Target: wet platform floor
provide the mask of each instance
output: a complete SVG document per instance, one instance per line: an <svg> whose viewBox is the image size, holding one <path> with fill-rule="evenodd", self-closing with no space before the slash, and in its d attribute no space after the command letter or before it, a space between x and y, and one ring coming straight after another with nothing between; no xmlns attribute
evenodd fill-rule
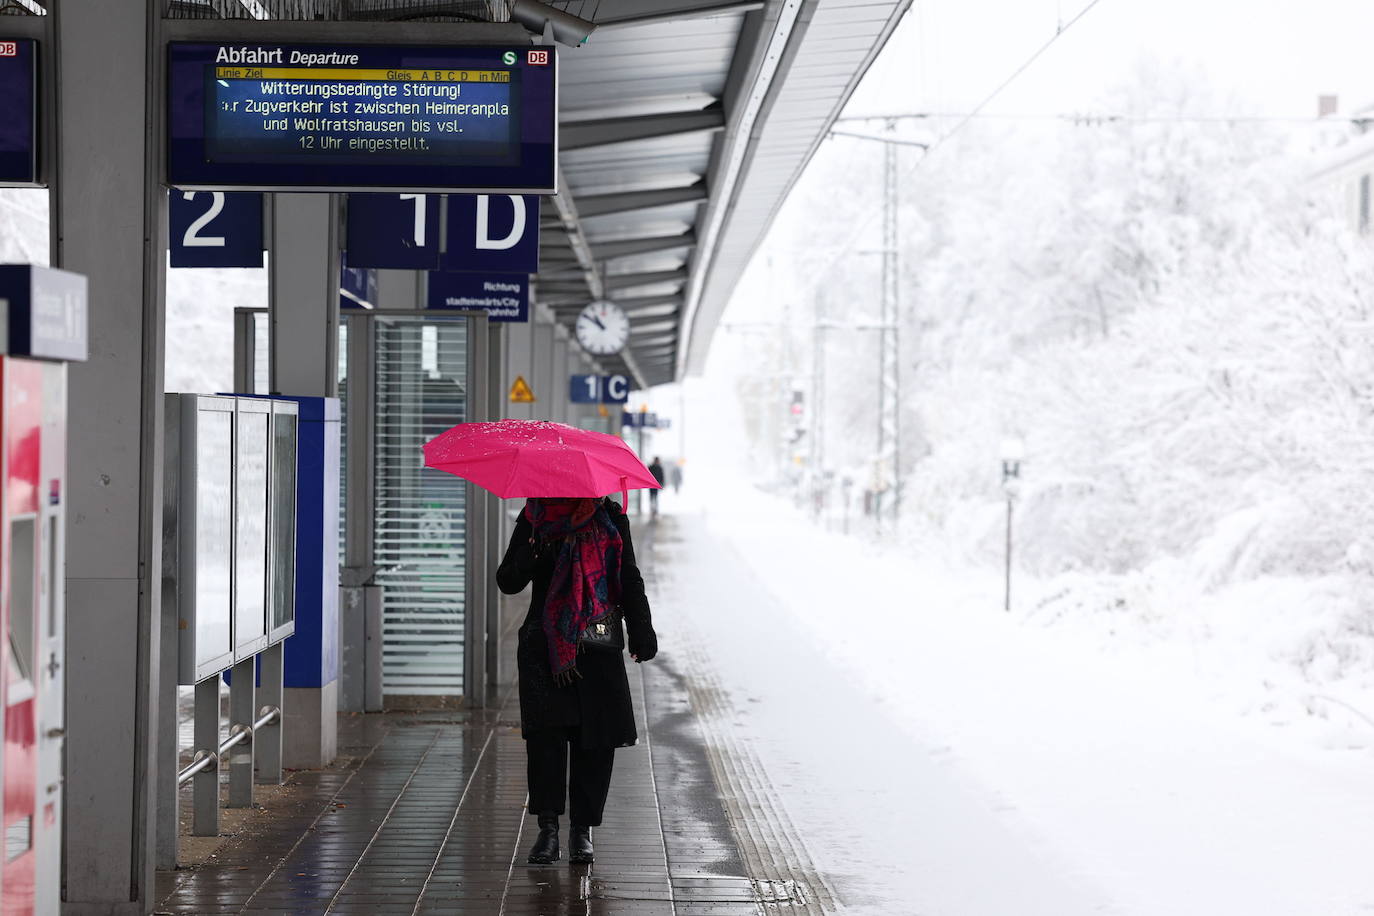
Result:
<svg viewBox="0 0 1374 916"><path fill-rule="evenodd" d="M697 684L667 655L641 667L627 661L641 734L639 746L619 750L604 825L594 831L596 862L589 866L526 864L536 824L525 812L525 756L513 691L508 689L487 709L341 716L339 762L327 769L293 772L267 808L237 822L237 830L203 863L158 874L157 914L275 913L308 914L462 913L555 916L562 914L634 914L638 916L743 916L780 912L803 914L834 912L833 903L771 797L772 787L747 754L712 741L710 685Z"/></svg>

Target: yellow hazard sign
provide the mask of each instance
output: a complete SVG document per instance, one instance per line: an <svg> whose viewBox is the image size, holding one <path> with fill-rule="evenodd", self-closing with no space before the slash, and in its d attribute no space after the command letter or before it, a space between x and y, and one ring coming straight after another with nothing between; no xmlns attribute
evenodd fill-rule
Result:
<svg viewBox="0 0 1374 916"><path fill-rule="evenodd" d="M514 403L532 403L536 402L536 398L530 386L522 376L517 376L511 387L509 394L509 400Z"/></svg>
<svg viewBox="0 0 1374 916"><path fill-rule="evenodd" d="M603 403L598 406L598 413L600 417L605 418L609 418L610 414L608 408Z"/></svg>

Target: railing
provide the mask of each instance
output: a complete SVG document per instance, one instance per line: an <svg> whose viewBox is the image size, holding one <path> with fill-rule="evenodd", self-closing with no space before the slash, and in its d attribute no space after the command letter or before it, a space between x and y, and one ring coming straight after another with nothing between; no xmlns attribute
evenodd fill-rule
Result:
<svg viewBox="0 0 1374 916"><path fill-rule="evenodd" d="M257 730L280 722L281 712L280 707L266 706L260 710L260 717L251 726L240 723L232 725L230 729L230 736L213 752L206 749L197 750L191 763L177 773L177 787L183 786L199 773L211 769L218 769L221 758L230 750L239 744L252 741L253 735Z"/></svg>

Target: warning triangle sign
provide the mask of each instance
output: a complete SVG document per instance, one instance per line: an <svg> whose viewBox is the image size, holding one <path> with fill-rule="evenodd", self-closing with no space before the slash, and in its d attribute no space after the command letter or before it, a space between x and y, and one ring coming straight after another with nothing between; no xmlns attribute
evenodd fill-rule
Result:
<svg viewBox="0 0 1374 916"><path fill-rule="evenodd" d="M517 376L511 387L509 394L509 400L513 403L534 403L536 398L530 386L522 376Z"/></svg>

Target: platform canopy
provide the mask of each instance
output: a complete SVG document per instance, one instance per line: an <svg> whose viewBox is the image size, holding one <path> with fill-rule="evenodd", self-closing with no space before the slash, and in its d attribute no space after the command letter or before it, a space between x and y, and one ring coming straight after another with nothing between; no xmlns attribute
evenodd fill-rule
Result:
<svg viewBox="0 0 1374 916"><path fill-rule="evenodd" d="M792 186L912 0L554 0L546 5L596 23L590 38L581 47L561 47L560 189L544 206L540 271L533 296L569 327L587 303L607 298L620 304L632 318L630 344L619 356L601 361L609 371L624 371L645 386L672 381L703 367L716 325L739 278ZM495 23L511 20L508 0L161 0L168 18ZM11 0L15 12L45 12L43 0Z"/></svg>
<svg viewBox="0 0 1374 916"><path fill-rule="evenodd" d="M619 303L631 316L631 344L622 360L643 385L667 382L702 368L715 328L739 278L787 194L911 0L801 0L731 3L709 0L596 0L565 5L599 24L585 46L562 53L562 193L546 212L536 297L569 324L587 301L605 296Z"/></svg>

